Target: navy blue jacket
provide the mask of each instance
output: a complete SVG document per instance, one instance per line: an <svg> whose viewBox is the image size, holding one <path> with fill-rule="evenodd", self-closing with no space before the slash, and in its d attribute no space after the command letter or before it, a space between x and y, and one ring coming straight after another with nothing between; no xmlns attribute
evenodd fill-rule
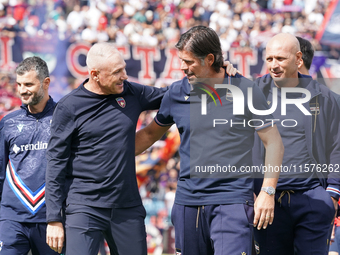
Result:
<svg viewBox="0 0 340 255"><path fill-rule="evenodd" d="M56 103L50 98L42 112L37 114L31 114L26 105L21 106L21 109L10 113L0 121L0 197L1 201L0 220L8 219L20 222L39 223L46 223L45 189L46 155L47 146L50 136L50 125L54 108Z"/></svg>
<svg viewBox="0 0 340 255"><path fill-rule="evenodd" d="M311 100L303 105L312 115L312 119L310 116L305 116L303 121L308 152L310 157L315 164L326 164L332 168L331 171L315 171L319 179L321 184L334 198L338 199L340 194L340 116L340 111L335 98L331 91L326 86L321 84L314 80L309 76L299 74L300 81L305 83L304 87L310 91L311 95ZM259 165L264 161L264 148L257 136L255 143L253 153L253 160L254 164ZM269 74L257 79L256 82L267 99L271 84L273 80ZM315 107L317 104L319 107L319 115Z"/></svg>
<svg viewBox="0 0 340 255"><path fill-rule="evenodd" d="M47 157L48 163L46 177L47 222L57 221L62 222L61 210L66 197L66 204L78 204L104 208L125 208L140 205L141 201L136 180L135 165L135 138L136 126L140 113L145 110L158 109L165 90L124 81L124 90L121 94L105 95L98 95L87 90L83 84L59 101L54 113L51 128L51 138L48 146Z"/></svg>

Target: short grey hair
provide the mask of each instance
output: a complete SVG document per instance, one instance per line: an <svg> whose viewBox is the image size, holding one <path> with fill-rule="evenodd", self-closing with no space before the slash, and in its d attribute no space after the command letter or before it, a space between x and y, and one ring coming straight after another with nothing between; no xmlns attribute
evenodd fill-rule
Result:
<svg viewBox="0 0 340 255"><path fill-rule="evenodd" d="M106 64L105 60L109 58L114 54L120 54L120 53L113 43L104 42L100 42L93 45L90 49L87 55L86 62L87 66L89 70L96 68L96 69L100 69L101 66Z"/></svg>
<svg viewBox="0 0 340 255"><path fill-rule="evenodd" d="M49 77L49 71L46 62L39 57L37 56L32 56L34 57L29 57L25 59L20 63L19 64L16 69L16 74L21 76L28 72L33 71L35 71L37 75L38 80L42 83L43 82L45 78Z"/></svg>

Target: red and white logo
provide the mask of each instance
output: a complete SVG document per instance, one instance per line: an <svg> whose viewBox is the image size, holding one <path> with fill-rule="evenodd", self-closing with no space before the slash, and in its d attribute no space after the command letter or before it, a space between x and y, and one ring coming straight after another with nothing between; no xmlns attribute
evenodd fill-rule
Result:
<svg viewBox="0 0 340 255"><path fill-rule="evenodd" d="M118 98L116 98L116 100L120 107L121 106L123 108L125 108L126 104L125 100L123 99L125 98L120 97Z"/></svg>

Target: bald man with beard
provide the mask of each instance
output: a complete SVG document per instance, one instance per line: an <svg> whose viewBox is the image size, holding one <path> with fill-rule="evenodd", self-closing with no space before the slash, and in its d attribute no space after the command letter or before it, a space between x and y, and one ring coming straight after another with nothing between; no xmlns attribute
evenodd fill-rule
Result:
<svg viewBox="0 0 340 255"><path fill-rule="evenodd" d="M277 108L272 114L280 132L285 149L282 165L287 171L282 171L276 188L274 218L273 224L266 229L255 230L255 245L257 254L280 255L291 255L295 254L304 255L323 255L327 254L330 233L337 206L340 192L339 171L334 171L334 167L338 168L340 164L340 113L335 99L327 87L315 81L309 76L301 75L298 70L302 57L298 40L293 35L281 33L275 36L268 42L266 49L266 63L269 73L255 81L265 95L270 108L277 97ZM263 163L265 151L258 138L254 143L257 149L253 150L254 163L258 165ZM281 97L286 98L283 103L287 103L285 115L281 103ZM299 108L298 106L297 102L301 102ZM306 111L302 111L304 107Z"/></svg>

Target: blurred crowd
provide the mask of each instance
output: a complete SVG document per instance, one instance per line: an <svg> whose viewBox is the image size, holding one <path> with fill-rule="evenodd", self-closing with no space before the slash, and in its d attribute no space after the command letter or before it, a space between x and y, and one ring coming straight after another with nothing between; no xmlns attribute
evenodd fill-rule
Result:
<svg viewBox="0 0 340 255"><path fill-rule="evenodd" d="M312 41L316 50L330 46L320 46L314 38L322 23L324 15L331 0L198 0L189 0L185 1L177 0L68 0L0 0L0 36L8 36L20 41L28 37L56 38L54 40L84 41L91 43L102 41L112 41L118 45L137 45L156 46L162 48L173 47L181 34L191 27L200 24L211 27L220 35L223 51L227 52L231 48L238 48L245 51L254 48L260 48L265 46L267 41L275 34L281 32L288 32L308 39ZM13 99L13 87L7 85L13 78L5 76L0 76L0 117L9 110L18 105L18 101ZM331 58L339 59L339 49L327 48ZM58 94L58 88L51 88Z"/></svg>
<svg viewBox="0 0 340 255"><path fill-rule="evenodd" d="M12 37L19 40L29 37L55 38L56 40L85 41L92 43L100 41L114 41L118 46L127 44L136 45L156 46L162 48L173 47L180 35L192 26L201 24L212 27L220 35L223 51L228 51L231 47L246 50L263 47L274 34L281 32L287 32L312 40L317 51L321 47L314 38L322 22L330 0L307 0L290 0L230 0L226 1L214 0L190 0L186 1L176 0L153 0L149 1L143 0L0 0L0 35ZM329 49L335 59L339 57L338 51Z"/></svg>
<svg viewBox="0 0 340 255"><path fill-rule="evenodd" d="M119 45L126 44L156 46L163 48L173 46L177 41L180 34L195 25L203 25L212 27L221 37L223 50L227 50L231 47L260 47L273 33L286 32L313 39L323 20L325 11L331 0L307 0L290 0L230 0L226 1L216 0L162 0L158 1L132 0L0 0L0 31L12 36L16 33L25 36L57 37L61 40L68 38L85 41L92 43L100 41L113 41Z"/></svg>
<svg viewBox="0 0 340 255"><path fill-rule="evenodd" d="M4 74L0 72L0 120L6 114L10 111L13 110L21 105L21 101L16 95L16 83L12 75Z"/></svg>
<svg viewBox="0 0 340 255"><path fill-rule="evenodd" d="M324 19L324 15L331 0L208 0L147 0L0 0L0 35L22 39L29 37L56 38L54 40L86 41L92 43L103 41L111 41L119 45L142 45L163 48L174 47L181 34L191 27L197 25L211 26L219 35L224 53L231 48L238 48L245 51L255 48L263 48L273 35L282 32L286 32L309 39L317 50L324 49L314 38ZM162 141L155 145L145 154L136 159L139 166L138 178L140 190L147 213L146 223L155 227L150 233L157 231L162 235L171 225L169 216L174 197L179 168L179 159L176 153L165 160L160 156L159 149L164 147L165 136ZM0 119L7 113L21 105L20 101L15 95L15 77L8 73L2 74L0 69ZM141 117L141 127L150 121L154 113L148 112ZM339 59L339 50L331 48L327 48L333 58ZM69 82L65 80L69 85L70 90L79 85L80 81ZM158 240L159 235L155 234L153 240ZM57 93L58 87L50 89Z"/></svg>

